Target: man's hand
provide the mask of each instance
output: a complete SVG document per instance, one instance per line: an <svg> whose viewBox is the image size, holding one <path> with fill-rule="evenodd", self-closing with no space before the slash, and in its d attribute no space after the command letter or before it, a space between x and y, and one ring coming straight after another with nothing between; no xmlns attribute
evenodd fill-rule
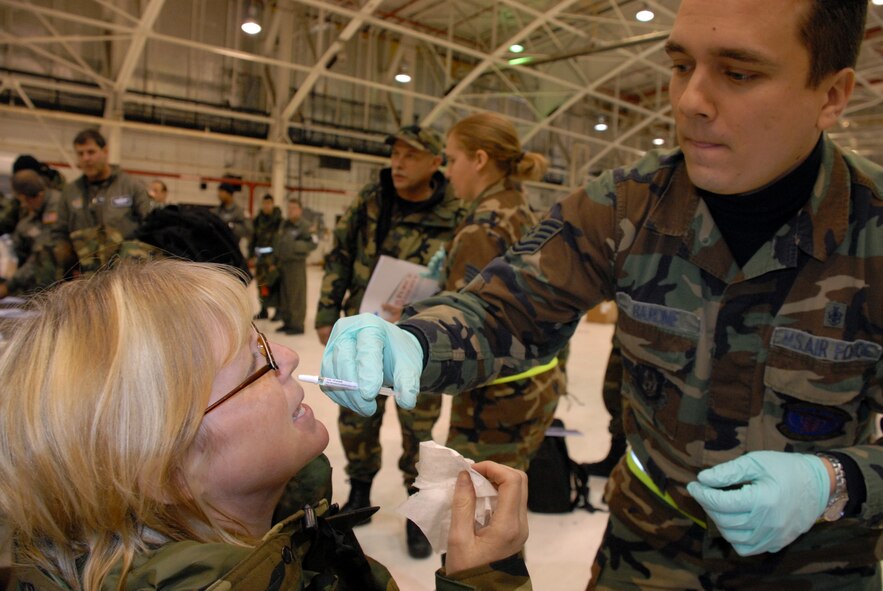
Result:
<svg viewBox="0 0 883 591"><path fill-rule="evenodd" d="M688 491L705 510L737 552L743 556L779 551L811 528L824 511L830 495L831 483L827 467L822 459L815 455L767 451L752 452L699 473L698 481L687 484Z"/></svg>
<svg viewBox="0 0 883 591"><path fill-rule="evenodd" d="M528 537L527 498L527 475L523 472L494 462L486 461L471 466L487 478L498 490L498 502L496 510L487 526L475 531L475 492L467 471L460 472L457 480L453 498L445 571L449 575L506 558L520 551Z"/></svg>
<svg viewBox="0 0 883 591"><path fill-rule="evenodd" d="M323 386L323 391L337 403L365 416L369 416L376 412L376 397L381 386L390 385L397 393L396 402L401 408L411 409L415 406L423 367L423 350L416 337L404 330L372 314L367 313L337 320L323 354L321 370L323 376L355 382L361 387L359 391L333 390Z"/></svg>

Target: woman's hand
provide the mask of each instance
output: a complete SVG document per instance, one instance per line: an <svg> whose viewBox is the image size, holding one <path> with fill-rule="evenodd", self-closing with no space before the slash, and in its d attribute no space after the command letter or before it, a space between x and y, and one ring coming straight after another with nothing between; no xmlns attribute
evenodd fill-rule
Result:
<svg viewBox="0 0 883 591"><path fill-rule="evenodd" d="M520 551L528 538L527 501L527 475L523 472L494 462L486 461L475 464L473 468L488 479L498 490L498 501L497 508L488 525L476 531L474 519L475 505L475 492L467 472L461 472L458 477L452 503L452 514L445 567L445 571L449 575L506 558Z"/></svg>

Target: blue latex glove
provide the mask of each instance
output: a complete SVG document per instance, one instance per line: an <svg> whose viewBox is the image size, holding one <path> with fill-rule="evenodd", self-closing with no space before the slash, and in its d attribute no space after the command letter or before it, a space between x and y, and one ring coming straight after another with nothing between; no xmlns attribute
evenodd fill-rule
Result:
<svg viewBox="0 0 883 591"><path fill-rule="evenodd" d="M746 556L779 551L811 528L824 511L830 494L830 478L823 460L815 455L766 451L756 451L698 473L698 482L690 482L686 488L717 525L724 538L729 541L738 554ZM720 489L739 485L743 485L730 491Z"/></svg>
<svg viewBox="0 0 883 591"><path fill-rule="evenodd" d="M423 367L423 351L418 339L413 335L373 314L368 313L340 319L335 323L324 352L321 365L322 376L359 383L360 391L333 390L322 386L323 391L337 403L364 416L373 415L376 411L375 399L381 386L390 384L397 393L396 404L409 410L415 406Z"/></svg>
<svg viewBox="0 0 883 591"><path fill-rule="evenodd" d="M439 282L441 281L442 273L447 255L445 247L441 246L433 255L427 265L427 271L422 272L421 276L425 278L432 279Z"/></svg>

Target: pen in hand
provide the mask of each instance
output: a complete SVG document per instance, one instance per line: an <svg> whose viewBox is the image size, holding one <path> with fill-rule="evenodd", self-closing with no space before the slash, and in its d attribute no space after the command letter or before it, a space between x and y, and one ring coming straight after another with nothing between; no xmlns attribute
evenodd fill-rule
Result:
<svg viewBox="0 0 883 591"><path fill-rule="evenodd" d="M315 384L333 389L357 391L360 390L359 385L354 382L327 377L313 375L299 374L297 380L307 383ZM378 393L380 395L391 396L395 397L399 394L391 388L382 385Z"/></svg>

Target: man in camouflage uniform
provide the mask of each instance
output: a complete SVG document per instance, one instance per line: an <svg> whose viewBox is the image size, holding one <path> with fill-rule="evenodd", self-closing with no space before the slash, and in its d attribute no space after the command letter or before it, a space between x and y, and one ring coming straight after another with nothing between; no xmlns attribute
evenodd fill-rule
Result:
<svg viewBox="0 0 883 591"><path fill-rule="evenodd" d="M229 183L220 183L217 194L220 204L212 211L228 225L233 232L237 242L250 236L252 232L252 226L251 221L246 218L243 208L239 204L235 203L233 195L239 188Z"/></svg>
<svg viewBox="0 0 883 591"><path fill-rule="evenodd" d="M609 298L618 303L617 335L623 358L623 421L630 448L607 482L610 523L593 568L592 589L880 589L883 513L883 448L872 440L874 413L883 411L883 170L858 156L841 150L825 136L845 108L854 86L854 68L868 6L864 0L789 0L772 4L758 0L682 0L666 49L673 63L670 93L681 149L650 153L635 165L607 173L554 206L545 220L462 292L423 301L422 312L398 327L365 316L338 325L326 351L345 346L359 335L365 344L353 359L323 358L323 376L355 375L364 390L354 396L331 390L331 396L358 408L384 378L395 383L402 404L411 404L418 388L408 384L418 373L422 392L460 391L549 359L574 331L583 312Z"/></svg>
<svg viewBox="0 0 883 591"><path fill-rule="evenodd" d="M279 308L284 324L276 331L291 335L303 334L306 311L307 278L306 269L306 261L308 254L317 248L319 238L312 232L311 224L302 218L303 210L300 201L293 197L288 199L287 210L288 217L280 226L274 242L274 254L280 273Z"/></svg>
<svg viewBox="0 0 883 591"><path fill-rule="evenodd" d="M135 233L152 209L152 203L143 184L137 181L108 162L108 147L105 139L96 129L86 129L77 134L73 142L82 176L65 186L59 205L58 222L52 230L54 238L72 241L79 260L81 273L90 273L97 270L122 249L126 250L125 242L133 241Z"/></svg>
<svg viewBox="0 0 883 591"><path fill-rule="evenodd" d="M261 210L253 221L253 231L249 247L249 255L255 263L255 278L257 282L260 302L260 310L255 319L268 319L268 307L276 308L278 316L279 297L277 281L279 276L272 250L276 234L282 221L281 210L275 206L272 195L265 194L261 203Z"/></svg>
<svg viewBox="0 0 883 591"><path fill-rule="evenodd" d="M12 184L16 197L20 202L24 215L18 222L12 236L13 247L19 262L18 268L12 277L0 285L0 297L30 293L49 286L53 283L63 279L66 271L74 263L73 250L69 242L61 239L53 239L51 232L58 219L59 192L48 187L45 179L34 170L23 169L13 175Z"/></svg>
<svg viewBox="0 0 883 591"><path fill-rule="evenodd" d="M371 275L380 256L384 255L425 265L440 246L450 239L463 213L462 204L449 189L445 178L438 170L442 160L443 141L436 131L408 125L386 140L392 144L391 167L381 170L379 182L367 185L341 218L334 231L334 247L325 258L325 271L315 324L320 341L326 343L333 326L340 316L357 314ZM377 413L370 417L363 417L345 408L340 411L339 428L348 463L346 469L352 488L346 509L370 505L369 493L372 481L381 466L381 450L379 432L385 407L380 404ZM412 492L420 441L431 440L431 431L440 414L441 402L440 397L428 396L412 411L397 408L403 441L403 453L398 464L404 475L404 484ZM408 520L409 553L418 557L429 556L431 548L421 531Z"/></svg>

